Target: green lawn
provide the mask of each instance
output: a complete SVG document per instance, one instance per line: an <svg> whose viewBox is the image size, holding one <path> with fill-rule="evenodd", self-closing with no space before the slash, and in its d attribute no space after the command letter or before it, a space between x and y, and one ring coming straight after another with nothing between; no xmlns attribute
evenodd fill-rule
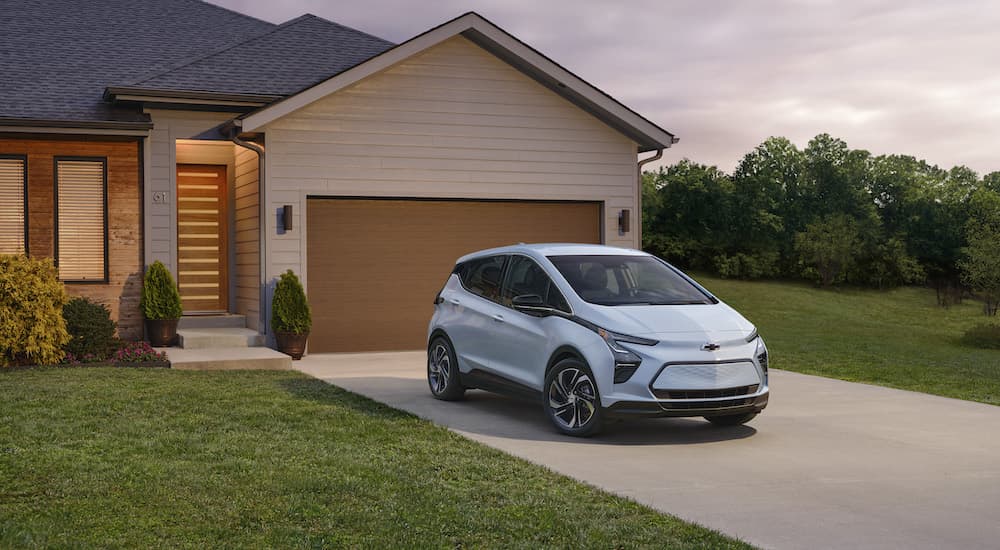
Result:
<svg viewBox="0 0 1000 550"><path fill-rule="evenodd" d="M595 489L475 443L429 423L294 372L190 372L150 369L78 368L0 372L0 547L311 547L436 548L481 547L524 548L552 547L749 548L744 544Z"/></svg>
<svg viewBox="0 0 1000 550"><path fill-rule="evenodd" d="M948 308L937 307L933 290L909 287L886 291L846 289L826 290L800 283L735 281L698 276L700 282L756 324L768 345L774 368L918 391L1000 405L1000 350L973 349L962 345L959 340L966 329L987 319L982 313L980 303L972 301Z"/></svg>

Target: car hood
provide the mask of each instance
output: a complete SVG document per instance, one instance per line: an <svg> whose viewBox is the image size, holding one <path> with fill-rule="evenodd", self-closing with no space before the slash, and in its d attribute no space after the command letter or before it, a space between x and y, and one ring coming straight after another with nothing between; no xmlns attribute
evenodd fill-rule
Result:
<svg viewBox="0 0 1000 550"><path fill-rule="evenodd" d="M604 319L593 319L594 322L612 331L628 335L640 336L658 339L684 334L692 336L724 336L728 339L746 337L755 327L739 313L724 303L720 302L716 304L681 305L594 306L595 312Z"/></svg>

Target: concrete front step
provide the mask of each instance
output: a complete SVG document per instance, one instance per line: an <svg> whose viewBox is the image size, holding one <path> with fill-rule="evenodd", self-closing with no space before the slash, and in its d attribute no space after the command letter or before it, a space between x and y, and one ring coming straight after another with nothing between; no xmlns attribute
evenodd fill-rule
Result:
<svg viewBox="0 0 1000 550"><path fill-rule="evenodd" d="M226 328L247 328L245 315L231 314L218 314L216 315L193 315L183 316L179 321L178 326L178 330L189 329Z"/></svg>
<svg viewBox="0 0 1000 550"><path fill-rule="evenodd" d="M185 349L233 348L262 346L265 338L254 330L245 328L185 328L178 330L178 346Z"/></svg>
<svg viewBox="0 0 1000 550"><path fill-rule="evenodd" d="M168 348L164 349L173 369L186 370L289 370L293 367L291 357L266 347L235 347L231 348L193 349Z"/></svg>

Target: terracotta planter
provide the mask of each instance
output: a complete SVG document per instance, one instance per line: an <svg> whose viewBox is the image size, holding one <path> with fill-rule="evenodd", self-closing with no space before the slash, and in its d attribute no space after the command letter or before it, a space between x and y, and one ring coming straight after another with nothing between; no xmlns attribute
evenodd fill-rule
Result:
<svg viewBox="0 0 1000 550"><path fill-rule="evenodd" d="M177 336L178 319L146 319L145 322L147 337L153 347L164 347L171 346L175 343Z"/></svg>
<svg viewBox="0 0 1000 550"><path fill-rule="evenodd" d="M300 334L276 332L275 335L278 351L291 356L293 360L299 360L303 356L305 349L307 340L309 333Z"/></svg>

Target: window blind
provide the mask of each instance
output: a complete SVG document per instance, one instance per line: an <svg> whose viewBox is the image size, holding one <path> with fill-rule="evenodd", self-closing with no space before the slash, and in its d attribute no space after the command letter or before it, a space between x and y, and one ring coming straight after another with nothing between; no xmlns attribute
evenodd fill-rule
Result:
<svg viewBox="0 0 1000 550"><path fill-rule="evenodd" d="M57 178L56 206L57 210L57 249L56 256L61 280L72 281L100 281L105 279L106 232L105 225L105 164L103 160L57 160L56 166Z"/></svg>
<svg viewBox="0 0 1000 550"><path fill-rule="evenodd" d="M0 158L0 254L21 254L25 252L25 160L21 158Z"/></svg>

